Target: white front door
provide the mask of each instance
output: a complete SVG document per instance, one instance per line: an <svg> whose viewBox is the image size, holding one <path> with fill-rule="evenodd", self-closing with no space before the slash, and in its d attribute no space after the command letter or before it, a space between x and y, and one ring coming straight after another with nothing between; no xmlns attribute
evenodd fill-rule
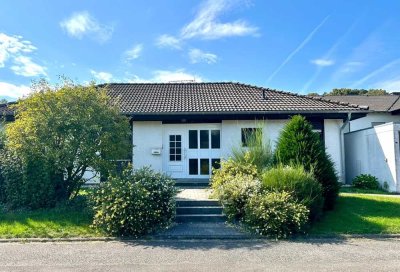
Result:
<svg viewBox="0 0 400 272"><path fill-rule="evenodd" d="M221 137L221 124L189 124L181 125L175 124L173 125L164 125L164 171L166 172L174 178L209 178L213 167L218 169L220 161Z"/></svg>

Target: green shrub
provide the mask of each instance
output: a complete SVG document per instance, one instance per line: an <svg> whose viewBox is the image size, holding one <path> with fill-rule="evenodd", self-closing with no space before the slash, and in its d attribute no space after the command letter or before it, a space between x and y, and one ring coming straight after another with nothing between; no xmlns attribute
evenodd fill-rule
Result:
<svg viewBox="0 0 400 272"><path fill-rule="evenodd" d="M300 203L305 205L310 211L310 220L313 221L320 216L324 200L322 194L322 188L321 186L311 173L306 172L302 166L285 166L279 165L263 173L262 180L262 190L275 191L279 192L284 191L288 192Z"/></svg>
<svg viewBox="0 0 400 272"><path fill-rule="evenodd" d="M312 131L312 125L303 117L298 115L292 117L281 133L276 146L275 155L276 162L286 165L303 165L306 171L312 171L315 177L322 186L324 198L324 209L333 209L335 203L339 192L339 185L333 162L328 154L327 154L324 146L320 139L318 134Z"/></svg>
<svg viewBox="0 0 400 272"><path fill-rule="evenodd" d="M279 238L285 238L290 236L293 234L301 232L307 224L309 213L308 209L302 204L298 203L288 192L271 192L261 195L255 195L249 199L249 201L245 207L245 223L259 234Z"/></svg>
<svg viewBox="0 0 400 272"><path fill-rule="evenodd" d="M222 161L220 169L213 169L213 174L211 178L211 185L214 190L218 192L218 188L228 181L232 180L236 175L245 176L249 176L253 178L257 178L258 174L256 166L251 163L250 158L247 153L244 157L244 161L236 161L230 158L226 161Z"/></svg>
<svg viewBox="0 0 400 272"><path fill-rule="evenodd" d="M260 192L260 182L249 175L236 175L231 179L227 181L216 189L215 192L219 200L223 207L225 215L227 216L229 220L241 220L244 215L244 208L249 198L256 194Z"/></svg>
<svg viewBox="0 0 400 272"><path fill-rule="evenodd" d="M258 127L260 128L255 129L253 134L245 135L247 143L246 147L241 146L232 148L232 156L233 160L239 163L249 163L255 166L260 172L264 169L268 168L273 163L274 155L271 148L270 142L264 142L263 137L262 131L262 127Z"/></svg>
<svg viewBox="0 0 400 272"><path fill-rule="evenodd" d="M0 156L0 169L2 178L2 199L9 209L23 208L34 209L52 207L56 204L57 199L56 192L56 175L51 175L48 169L48 163L45 158L37 156L31 156L24 160L21 159L11 152L8 152L3 150Z"/></svg>
<svg viewBox="0 0 400 272"><path fill-rule="evenodd" d="M381 188L380 185L379 181L376 177L369 174L363 174L356 176L352 181L352 183L353 187L363 189L367 189L376 190Z"/></svg>
<svg viewBox="0 0 400 272"><path fill-rule="evenodd" d="M167 227L172 221L175 215L176 206L175 202L175 198L177 191L174 185L174 181L164 174L157 173L147 167L133 171L128 169L120 176L110 177L108 181L101 184L94 194L93 201L95 215L93 225L104 230L107 234L122 236L138 236L150 233L160 228Z"/></svg>

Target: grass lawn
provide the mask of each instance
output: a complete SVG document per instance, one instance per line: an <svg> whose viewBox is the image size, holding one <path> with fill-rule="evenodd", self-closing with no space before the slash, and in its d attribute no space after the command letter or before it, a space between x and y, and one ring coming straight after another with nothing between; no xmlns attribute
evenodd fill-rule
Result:
<svg viewBox="0 0 400 272"><path fill-rule="evenodd" d="M350 193L367 194L396 194L398 193L393 193L387 192L383 190L378 190L366 189L362 189L351 187L341 187L340 190L340 192L346 193Z"/></svg>
<svg viewBox="0 0 400 272"><path fill-rule="evenodd" d="M92 221L90 213L86 212L82 209L63 207L61 208L47 209L32 211L0 212L0 238L21 238L46 237L50 238L73 237L105 236L89 227Z"/></svg>
<svg viewBox="0 0 400 272"><path fill-rule="evenodd" d="M340 194L335 210L327 212L321 220L322 221L316 223L309 233L313 234L361 234L400 233L400 197L382 196L373 196L362 194Z"/></svg>

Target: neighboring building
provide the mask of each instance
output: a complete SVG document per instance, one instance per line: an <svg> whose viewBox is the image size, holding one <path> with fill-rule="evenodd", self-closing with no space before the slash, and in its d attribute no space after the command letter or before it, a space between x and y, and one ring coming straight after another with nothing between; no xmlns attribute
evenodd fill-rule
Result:
<svg viewBox="0 0 400 272"><path fill-rule="evenodd" d="M400 95L394 94L389 95L374 96L360 95L354 95L332 96L325 96L324 99L334 102L341 102L348 103L354 105L369 106L369 112L366 117L361 118L351 121L346 129L346 132L355 131L372 127L376 125L380 125L385 123L394 122L400 122Z"/></svg>
<svg viewBox="0 0 400 272"><path fill-rule="evenodd" d="M352 104L369 106L370 111L365 117L350 121L344 133L345 151L345 155L346 182L351 183L352 179L358 175L363 174L370 174L377 177L380 181L382 186L387 185L390 191L400 192L400 99L400 95L393 94L382 96L328 96L323 98L333 101L347 102Z"/></svg>
<svg viewBox="0 0 400 272"><path fill-rule="evenodd" d="M121 112L131 118L133 133L133 167L150 166L156 170L170 174L174 179L209 178L212 166L216 166L221 159L229 157L233 146L243 145L243 134L253 130L262 125L264 139L271 142L273 147L281 130L292 115L299 114L305 116L321 134L328 152L334 161L336 170L342 181L344 177L343 125L351 113L352 120L366 115L365 107L352 106L345 103L335 103L316 98L237 83L184 83L146 84L109 84L111 98L119 99L121 106Z"/></svg>

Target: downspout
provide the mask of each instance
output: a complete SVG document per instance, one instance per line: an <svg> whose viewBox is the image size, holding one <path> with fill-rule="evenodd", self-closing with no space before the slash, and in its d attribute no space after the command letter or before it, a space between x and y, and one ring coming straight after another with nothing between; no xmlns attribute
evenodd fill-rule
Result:
<svg viewBox="0 0 400 272"><path fill-rule="evenodd" d="M345 128L350 122L352 114L353 113L349 112L346 120L343 124L340 129L340 138L341 136L340 142L341 158L341 162L342 180L345 185L346 183L345 158L344 139L344 130Z"/></svg>

